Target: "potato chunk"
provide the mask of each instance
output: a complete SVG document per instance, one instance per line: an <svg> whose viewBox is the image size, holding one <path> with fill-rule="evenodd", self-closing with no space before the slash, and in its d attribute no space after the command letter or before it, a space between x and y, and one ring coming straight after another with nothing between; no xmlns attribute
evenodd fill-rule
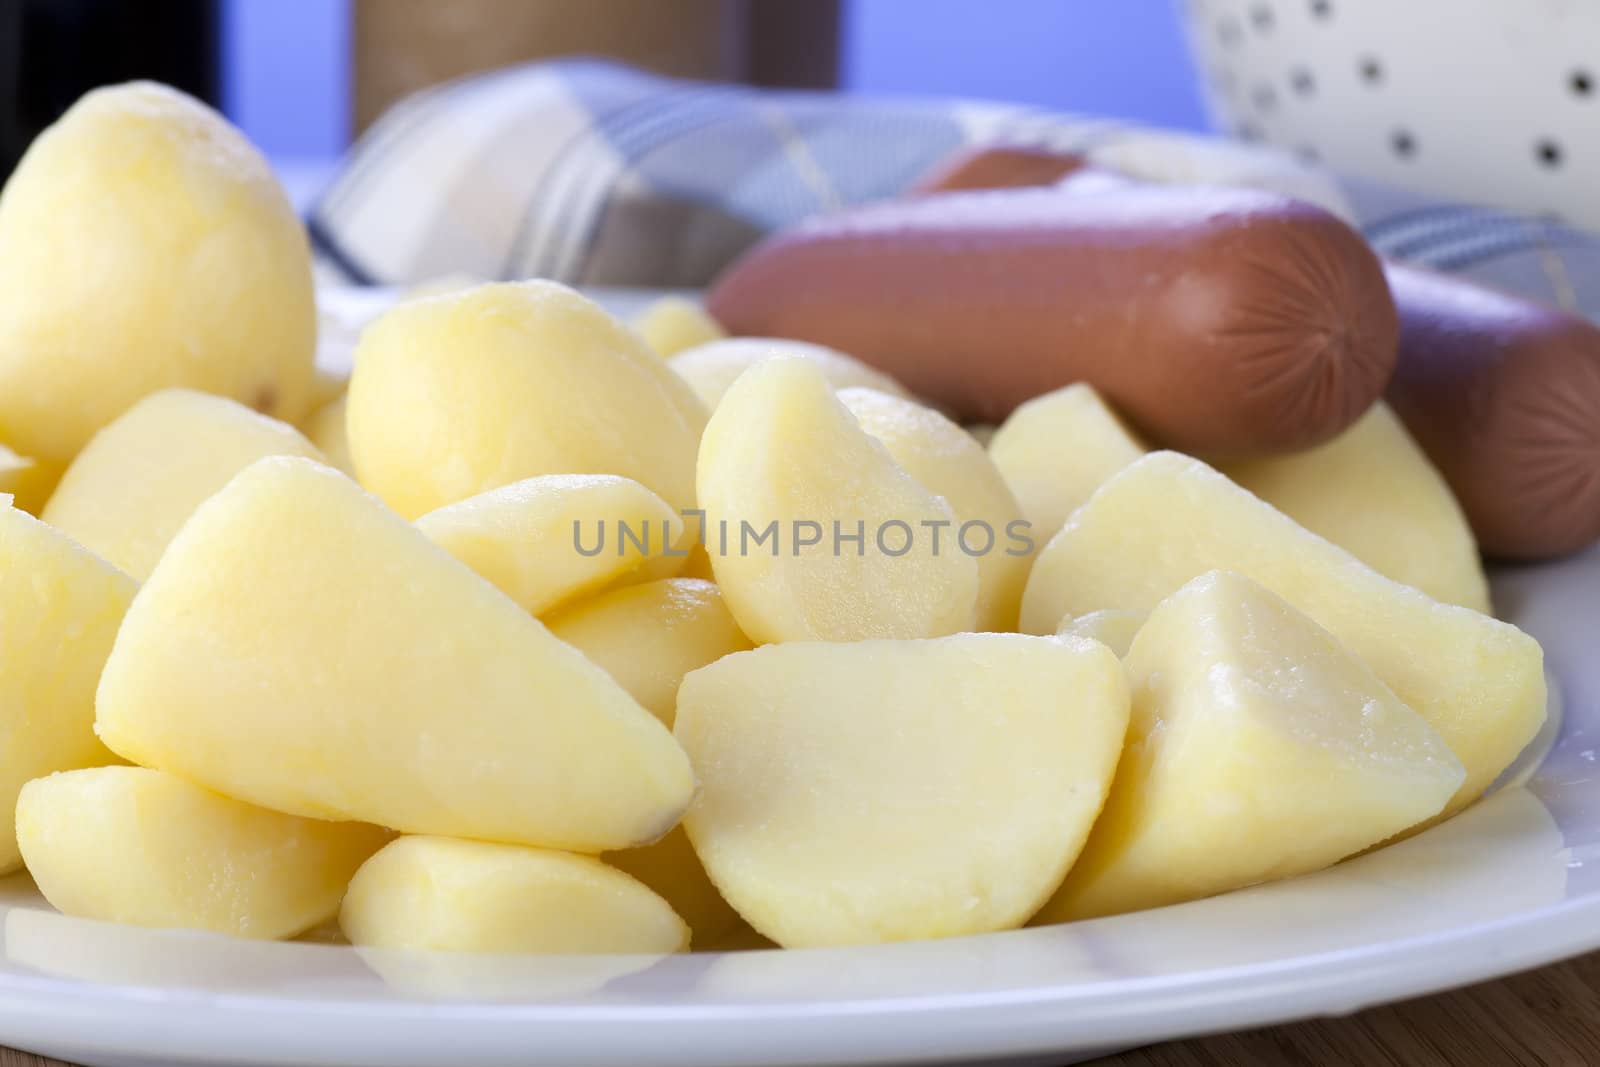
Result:
<svg viewBox="0 0 1600 1067"><path fill-rule="evenodd" d="M9 506L0 506L0 809L12 811L24 782L50 773L113 762L114 758L94 736L94 691L124 614L138 587L134 581L37 519ZM0 873L17 869L21 861L11 820L0 820Z"/></svg>
<svg viewBox="0 0 1600 1067"><path fill-rule="evenodd" d="M1127 747L1104 811L1062 888L1040 915L1044 922L1083 918L1168 904L1321 869L1438 813L1464 779L1464 771L1441 737L1328 632L1259 584L1229 572L1211 572L1193 580L1157 607L1135 640L1126 662L1132 684L1132 718Z"/></svg>
<svg viewBox="0 0 1600 1067"><path fill-rule="evenodd" d="M92 90L34 140L7 183L0 205L0 440L27 456L64 465L103 427L145 395L169 387L188 387L229 397L292 424L308 412L316 329L311 260L303 227L263 157L223 117L192 98L165 86L141 82Z"/></svg>
<svg viewBox="0 0 1600 1067"><path fill-rule="evenodd" d="M1069 521L1037 559L1023 600L1022 627L1031 632L1053 632L1062 618L1106 608L1146 612L1189 580L1213 569L1231 569L1260 583L1315 620L1370 665L1381 679L1446 740L1468 775L1444 813L1454 812L1480 794L1538 732L1546 713L1546 690L1539 644L1514 627L1464 608L1440 604L1414 589L1385 578L1342 549L1313 534L1202 463L1174 453L1155 453L1138 461L1105 484Z"/></svg>
<svg viewBox="0 0 1600 1067"><path fill-rule="evenodd" d="M714 582L680 577L620 588L574 605L545 619L552 633L602 667L637 700L670 728L674 723L677 692L685 674L730 654L752 648L750 640L740 631Z"/></svg>
<svg viewBox="0 0 1600 1067"><path fill-rule="evenodd" d="M689 675L680 691L676 731L704 784L684 823L715 885L754 928L785 947L855 944L952 936L1018 927L1053 893L1086 838L1110 784L1128 722L1128 693L1121 664L1107 649L1087 641L995 634L967 634L935 640L775 645L731 656Z"/></svg>
<svg viewBox="0 0 1600 1067"><path fill-rule="evenodd" d="M346 394L342 393L326 404L319 408L306 420L305 429L307 437L322 454L328 464L353 478L357 477L350 453L346 423L348 399Z"/></svg>
<svg viewBox="0 0 1600 1067"><path fill-rule="evenodd" d="M988 447L990 456L1015 495L1041 546L1101 484L1148 451L1146 447L1088 383L1079 383L1033 398L1016 409L994 433Z"/></svg>
<svg viewBox="0 0 1600 1067"><path fill-rule="evenodd" d="M837 350L806 342L778 338L738 337L707 343L682 351L669 362L670 368L687 382L708 410L714 411L737 378L752 366L770 359L782 356L803 358L813 363L833 388L864 387L899 396L905 396L905 390L889 376Z"/></svg>
<svg viewBox="0 0 1600 1067"><path fill-rule="evenodd" d="M590 857L549 850L418 835L395 840L362 865L351 882L340 913L340 928L355 946L508 954L665 953L687 948L690 931L666 903L638 881Z"/></svg>
<svg viewBox="0 0 1600 1067"><path fill-rule="evenodd" d="M1057 629L1057 635L1079 637L1097 641L1105 645L1120 657L1125 658L1138 632L1142 628L1147 616L1141 612L1106 609L1064 619Z"/></svg>
<svg viewBox="0 0 1600 1067"><path fill-rule="evenodd" d="M1451 490L1393 412L1380 403L1348 430L1323 446L1295 454L1223 465L1220 471L1306 528L1344 548L1383 575L1416 588L1439 601L1490 613L1488 587L1473 535Z"/></svg>
<svg viewBox="0 0 1600 1067"><path fill-rule="evenodd" d="M407 519L503 485L544 474L615 474L639 481L679 510L694 507L695 457L706 413L689 389L642 340L587 298L554 282L534 281L490 285L401 304L386 313L362 333L349 388L347 421L350 449L361 482Z"/></svg>
<svg viewBox="0 0 1600 1067"><path fill-rule="evenodd" d="M655 841L675 824L695 789L688 762L668 732L600 669L342 475L304 459L269 458L250 467L198 510L174 541L129 611L100 683L96 729L110 748L138 764L167 770L240 799L300 816L368 821L407 832L438 833L597 852Z"/></svg>
<svg viewBox="0 0 1600 1067"><path fill-rule="evenodd" d="M692 930L694 949L701 950L718 947L744 925L741 918L710 880L684 829L681 825L657 843L639 848L608 853L602 857L607 863L639 880L667 901Z"/></svg>
<svg viewBox="0 0 1600 1067"><path fill-rule="evenodd" d="M507 485L430 512L416 520L416 527L435 543L488 580L535 616L619 581L651 561L681 569L688 549L680 547L686 524L664 501L636 481L612 475L548 475Z"/></svg>
<svg viewBox="0 0 1600 1067"><path fill-rule="evenodd" d="M896 463L929 491L944 498L955 513L956 525L946 531L949 550L971 555L977 560L979 587L975 627L983 631L1015 631L1023 587L1032 563L1034 544L1023 526L1020 507L987 453L965 430L934 410L907 399L864 387L839 390L838 398L856 418L861 427L883 444Z"/></svg>
<svg viewBox="0 0 1600 1067"><path fill-rule="evenodd" d="M656 353L666 359L686 349L723 339L727 334L698 302L679 296L666 296L653 302L631 321L630 325Z"/></svg>
<svg viewBox="0 0 1600 1067"><path fill-rule="evenodd" d="M155 927L184 927L262 939L291 937L332 917L355 870L393 835L374 826L297 818L232 800L162 772L135 767L113 766L59 773L27 783L16 806L18 839L30 873L51 905L70 915Z"/></svg>
<svg viewBox="0 0 1600 1067"><path fill-rule="evenodd" d="M281 455L321 459L321 453L292 426L255 412L229 399L175 388L148 396L100 431L71 464L41 517L137 580L147 578L176 532L201 503L222 488L233 476L259 458Z"/></svg>
<svg viewBox="0 0 1600 1067"><path fill-rule="evenodd" d="M936 524L948 532L956 523L950 504L918 484L848 412L813 362L797 357L780 357L756 364L734 385L707 425L699 457L698 489L706 521L705 539L717 582L742 630L755 642L931 637L972 627L978 591L977 562L954 546L948 535L935 543Z"/></svg>
<svg viewBox="0 0 1600 1067"><path fill-rule="evenodd" d="M11 497L11 505L32 515L39 515L63 473L62 466L38 461L20 455L0 444L0 493Z"/></svg>

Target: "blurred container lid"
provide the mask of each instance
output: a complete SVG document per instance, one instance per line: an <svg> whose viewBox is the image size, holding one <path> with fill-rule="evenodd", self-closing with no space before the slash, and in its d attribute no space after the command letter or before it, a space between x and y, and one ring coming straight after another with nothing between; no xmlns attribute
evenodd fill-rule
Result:
<svg viewBox="0 0 1600 1067"><path fill-rule="evenodd" d="M1212 110L1220 127L1248 140L1272 143L1352 173L1447 197L1557 216L1574 224L1600 232L1600 3L1595 0L1185 0L1183 7Z"/></svg>

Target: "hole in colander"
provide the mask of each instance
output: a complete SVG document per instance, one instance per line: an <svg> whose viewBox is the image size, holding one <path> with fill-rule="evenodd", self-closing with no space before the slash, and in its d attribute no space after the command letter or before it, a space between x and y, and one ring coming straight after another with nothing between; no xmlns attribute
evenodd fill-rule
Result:
<svg viewBox="0 0 1600 1067"><path fill-rule="evenodd" d="M1238 20L1230 15L1219 19L1216 30L1218 38L1221 44L1228 47L1236 46L1242 38L1242 31Z"/></svg>
<svg viewBox="0 0 1600 1067"><path fill-rule="evenodd" d="M1314 146L1307 144L1294 145L1293 151L1296 157L1302 161L1308 163L1316 163L1320 161L1320 154Z"/></svg>
<svg viewBox="0 0 1600 1067"><path fill-rule="evenodd" d="M1263 136L1262 128L1253 121L1246 120L1239 123L1237 127L1237 134L1242 140L1254 142L1262 140Z"/></svg>
<svg viewBox="0 0 1600 1067"><path fill-rule="evenodd" d="M1265 111L1273 110L1277 103L1277 94L1273 87L1267 84L1261 84L1254 87L1251 93L1251 98L1256 107L1260 110Z"/></svg>
<svg viewBox="0 0 1600 1067"><path fill-rule="evenodd" d="M1594 76L1587 71L1580 69L1572 72L1569 78L1569 86L1574 95L1586 97L1593 94L1595 86Z"/></svg>
<svg viewBox="0 0 1600 1067"><path fill-rule="evenodd" d="M1310 10L1313 16L1319 19L1327 19L1331 18L1333 12L1331 0L1310 0Z"/></svg>
<svg viewBox="0 0 1600 1067"><path fill-rule="evenodd" d="M1541 165L1549 169L1554 169L1561 165L1564 153L1560 143L1552 139L1545 138L1535 144L1535 155Z"/></svg>
<svg viewBox="0 0 1600 1067"><path fill-rule="evenodd" d="M1393 131L1390 137L1391 148L1397 156L1403 159L1410 159L1417 153L1418 147L1416 136L1404 128Z"/></svg>
<svg viewBox="0 0 1600 1067"><path fill-rule="evenodd" d="M1380 60L1372 56L1361 57L1358 68L1362 80L1370 84L1375 84L1381 82L1383 75L1383 68Z"/></svg>
<svg viewBox="0 0 1600 1067"><path fill-rule="evenodd" d="M1290 74L1290 83L1293 90L1298 94L1304 96L1311 96L1315 90L1315 77L1309 69L1303 67L1299 67L1292 70Z"/></svg>
<svg viewBox="0 0 1600 1067"><path fill-rule="evenodd" d="M1274 25L1274 14L1271 8L1265 4L1257 4L1251 8L1250 19L1253 26L1260 32L1270 32Z"/></svg>

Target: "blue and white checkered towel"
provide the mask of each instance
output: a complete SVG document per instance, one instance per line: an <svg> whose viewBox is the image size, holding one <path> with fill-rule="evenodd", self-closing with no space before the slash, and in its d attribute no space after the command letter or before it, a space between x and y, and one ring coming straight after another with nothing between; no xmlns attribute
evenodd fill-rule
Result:
<svg viewBox="0 0 1600 1067"><path fill-rule="evenodd" d="M593 60L566 60L507 69L434 87L400 103L358 142L308 220L320 254L349 283L403 285L455 274L487 279L545 277L582 285L698 287L764 234L808 216L896 195L963 147L998 144L1046 147L1083 154L1093 162L1157 181L1229 183L1272 188L1312 200L1349 219L1386 255L1478 279L1600 318L1600 238L1549 220L1448 203L1336 175L1265 149L1089 118L982 102L878 99L828 93L784 92L671 80Z"/></svg>

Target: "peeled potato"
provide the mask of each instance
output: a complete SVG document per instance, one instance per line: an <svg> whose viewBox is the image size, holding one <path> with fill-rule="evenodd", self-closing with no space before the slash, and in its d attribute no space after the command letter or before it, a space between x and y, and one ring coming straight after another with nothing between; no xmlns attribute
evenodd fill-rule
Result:
<svg viewBox="0 0 1600 1067"><path fill-rule="evenodd" d="M1323 446L1296 454L1229 464L1221 472L1310 530L1346 549L1378 572L1442 601L1490 613L1487 582L1470 528L1449 487L1391 410L1380 403L1348 430Z"/></svg>
<svg viewBox="0 0 1600 1067"><path fill-rule="evenodd" d="M741 632L714 582L678 577L616 589L557 612L545 620L552 634L578 649L609 673L625 690L670 728L674 722L677 691L685 674L730 654L752 648L750 640Z"/></svg>
<svg viewBox="0 0 1600 1067"><path fill-rule="evenodd" d="M350 449L361 482L407 519L510 483L545 474L615 474L641 482L678 511L694 507L695 459L706 414L688 388L644 342L590 300L555 282L493 284L400 305L383 315L363 332L349 389L347 421Z"/></svg>
<svg viewBox="0 0 1600 1067"><path fill-rule="evenodd" d="M978 592L977 562L944 539L936 548L928 523L951 529L956 518L948 502L925 489L896 464L882 444L865 432L834 394L822 372L809 360L791 356L767 360L749 369L730 390L706 427L699 458L698 490L706 521L706 541L716 579L741 629L756 643L792 640L842 641L936 636L972 628ZM840 541L839 533L861 540Z"/></svg>
<svg viewBox="0 0 1600 1067"><path fill-rule="evenodd" d="M1128 722L1128 693L1121 664L1108 650L1089 642L995 634L966 634L929 641L785 644L737 654L690 674L680 690L676 731L702 780L702 791L684 821L690 838L716 886L754 928L785 947L855 944L954 936L1016 927L1026 921L1056 889L1087 835L1110 785Z"/></svg>
<svg viewBox="0 0 1600 1067"><path fill-rule="evenodd" d="M1315 620L1371 666L1379 678L1439 733L1466 768L1466 779L1444 813L1456 811L1481 793L1537 733L1546 715L1546 690L1539 644L1516 628L1470 610L1439 603L1372 570L1344 550L1315 535L1197 460L1164 451L1146 456L1110 480L1070 519L1037 559L1023 602L1022 627L1031 632L1053 632L1063 617L1107 608L1146 612L1191 579L1214 569L1231 569L1260 583Z"/></svg>
<svg viewBox="0 0 1600 1067"><path fill-rule="evenodd" d="M45 463L21 456L0 444L0 492L10 496L15 507L34 515L42 510L60 478L63 469L58 465Z"/></svg>
<svg viewBox="0 0 1600 1067"><path fill-rule="evenodd" d="M1033 546L1015 498L984 449L961 427L934 410L910 400L871 389L849 388L840 390L837 396L864 429L883 444L895 462L929 491L945 499L955 514L956 524L946 531L949 546L977 560L979 587L975 628L990 631L1015 631L1021 596L1032 562Z"/></svg>
<svg viewBox="0 0 1600 1067"><path fill-rule="evenodd" d="M593 858L556 851L421 835L396 839L366 862L351 881L340 912L340 928L355 946L505 954L666 953L687 948L690 931L667 903L636 880Z"/></svg>
<svg viewBox="0 0 1600 1067"><path fill-rule="evenodd" d="M240 799L300 816L368 821L407 832L438 833L597 852L655 841L675 824L695 789L688 762L668 731L595 665L336 471L302 459L272 458L254 464L198 509L171 545L130 609L102 677L96 704L98 733L109 748L138 764L167 770Z"/></svg>
<svg viewBox="0 0 1600 1067"><path fill-rule="evenodd" d="M95 689L123 616L138 587L132 580L43 523L13 507L0 507L0 809L11 811L25 782L52 772L110 763L115 759L96 738L93 727ZM17 868L21 861L12 822L0 819L0 874Z"/></svg>
<svg viewBox="0 0 1600 1067"><path fill-rule="evenodd" d="M374 826L297 818L238 802L158 771L118 766L71 771L28 782L17 803L17 834L28 869L47 900L65 914L152 927L184 927L262 939L291 937L335 915L351 875L392 835Z"/></svg>
<svg viewBox="0 0 1600 1067"><path fill-rule="evenodd" d="M1089 384L1079 383L1034 398L1017 408L995 432L988 446L990 456L1015 495L1040 544L1053 535L1100 484L1147 452L1147 448Z"/></svg>
<svg viewBox="0 0 1600 1067"><path fill-rule="evenodd" d="M322 366L314 366L308 398L308 411L314 413L332 404L345 395L349 380L349 372L331 370Z"/></svg>
<svg viewBox="0 0 1600 1067"><path fill-rule="evenodd" d="M321 459L319 451L291 426L221 397L175 388L150 395L98 432L67 470L41 517L137 580L148 577L170 541L192 512L240 471L262 457L280 455Z"/></svg>
<svg viewBox="0 0 1600 1067"><path fill-rule="evenodd" d="M680 570L687 555L664 555L683 539L684 523L663 500L635 481L611 475L549 475L513 483L438 509L416 520L416 527L440 547L484 577L532 614L539 614L615 582L650 561L671 562Z"/></svg>
<svg viewBox="0 0 1600 1067"><path fill-rule="evenodd" d="M743 925L742 919L724 899L706 873L684 829L680 825L654 845L604 854L604 861L637 879L663 898L692 930L694 948L701 950L718 946Z"/></svg>
<svg viewBox="0 0 1600 1067"><path fill-rule="evenodd" d="M1212 572L1191 581L1153 611L1126 658L1134 701L1128 741L1107 805L1064 885L1042 912L1041 921L1064 921L1164 905L1321 869L1438 813L1460 785L1465 772L1442 739L1333 636L1275 594L1234 573Z"/></svg>
<svg viewBox="0 0 1600 1067"><path fill-rule="evenodd" d="M305 424L305 434L329 464L352 478L357 477L350 451L346 428L347 396L342 393L328 403L318 408Z"/></svg>
<svg viewBox="0 0 1600 1067"><path fill-rule="evenodd" d="M150 83L132 83L89 92L32 143L0 199L0 439L29 457L65 464L103 427L148 393L180 385L230 397L262 412L293 423L308 411L316 328L310 257L304 230L262 156L220 115L178 91Z"/></svg>
<svg viewBox="0 0 1600 1067"><path fill-rule="evenodd" d="M656 300L634 319L631 324L634 329L656 353L665 358L673 356L683 350L725 338L727 334L699 303L683 297L667 296Z"/></svg>
<svg viewBox="0 0 1600 1067"><path fill-rule="evenodd" d="M780 338L739 337L715 341L682 351L671 360L670 368L687 382L708 410L714 411L727 391L744 371L760 362L780 356L804 358L814 364L832 388L865 387L898 396L906 395L904 390L893 378L839 351L812 343Z"/></svg>
<svg viewBox="0 0 1600 1067"><path fill-rule="evenodd" d="M1063 619L1056 631L1058 636L1078 637L1097 641L1105 645L1121 658L1126 657L1138 632L1142 627L1147 617L1143 612L1107 609Z"/></svg>

